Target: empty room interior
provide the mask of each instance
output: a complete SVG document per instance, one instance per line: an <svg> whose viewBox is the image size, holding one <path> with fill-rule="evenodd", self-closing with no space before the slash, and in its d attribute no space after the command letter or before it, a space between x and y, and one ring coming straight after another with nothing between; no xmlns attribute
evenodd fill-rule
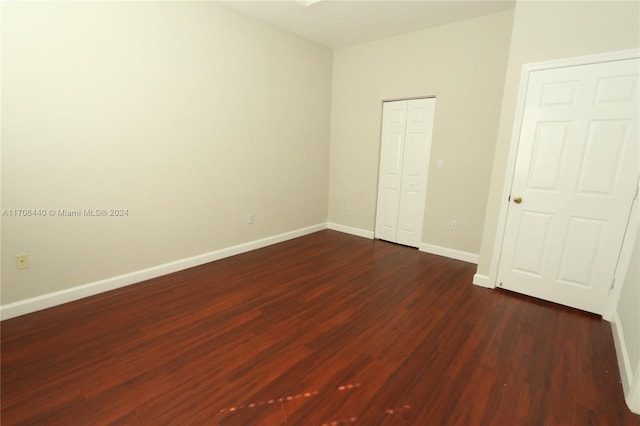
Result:
<svg viewBox="0 0 640 426"><path fill-rule="evenodd" d="M587 425L640 425L640 147L640 1L376 1L294 0L287 1L1 2L0 7L1 174L0 421L3 425L206 425Z"/></svg>

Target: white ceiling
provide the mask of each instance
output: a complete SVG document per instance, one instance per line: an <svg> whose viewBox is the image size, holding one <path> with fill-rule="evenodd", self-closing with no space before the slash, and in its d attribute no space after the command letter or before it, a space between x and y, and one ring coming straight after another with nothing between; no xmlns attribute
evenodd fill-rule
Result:
<svg viewBox="0 0 640 426"><path fill-rule="evenodd" d="M336 49L396 35L408 33L513 8L516 0L498 0L494 1L482 0L415 0L411 1L399 0L324 0L320 1L306 0L296 0L281 1L264 0L234 1L222 0L218 2L241 12L289 31L300 36L332 49Z"/></svg>

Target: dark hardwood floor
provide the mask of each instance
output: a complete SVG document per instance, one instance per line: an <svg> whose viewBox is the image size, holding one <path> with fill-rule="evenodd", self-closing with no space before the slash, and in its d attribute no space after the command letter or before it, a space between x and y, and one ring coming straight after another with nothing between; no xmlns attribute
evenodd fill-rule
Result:
<svg viewBox="0 0 640 426"><path fill-rule="evenodd" d="M610 325L593 315L498 290L480 288L470 283L476 266L380 241L373 241L330 231L322 232L43 311L1 322L1 425L75 425L98 424L137 425L519 425L638 425L640 420L625 407Z"/></svg>

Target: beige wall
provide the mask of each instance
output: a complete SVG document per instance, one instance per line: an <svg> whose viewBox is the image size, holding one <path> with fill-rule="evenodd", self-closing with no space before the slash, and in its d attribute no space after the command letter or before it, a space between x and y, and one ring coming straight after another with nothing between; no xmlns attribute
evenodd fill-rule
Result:
<svg viewBox="0 0 640 426"><path fill-rule="evenodd" d="M2 208L74 209L97 208L125 208L129 216L117 218L63 217L2 217L2 305L316 224L327 222L327 214L331 76L331 51L210 2L59 2L55 3L3 3L2 9ZM13 264L14 254L29 253L32 268L19 272ZM255 224L247 225L247 213L255 212Z"/></svg>
<svg viewBox="0 0 640 426"><path fill-rule="evenodd" d="M125 218L2 217L2 305L319 223L329 221L370 231L374 229L382 99L437 95L436 114L423 242L480 255L479 274L489 274L521 67L524 63L640 46L638 2L519 2L515 12L504 12L335 51L328 50L209 2L108 3L2 3L2 209L37 208L51 209L126 208L130 214ZM18 273L13 264L14 254L30 253L32 268ZM248 227L245 216L254 211L257 223ZM449 220L458 220L458 231L448 231ZM445 169L435 170L436 160L444 159Z"/></svg>
<svg viewBox="0 0 640 426"><path fill-rule="evenodd" d="M512 133L521 69L523 64L640 47L640 3L607 1L596 2L530 1L519 1L516 5L506 79L498 134L493 161L493 168L486 213L478 269L478 274L488 276L493 258L493 251L497 227L498 214L502 197L507 162Z"/></svg>
<svg viewBox="0 0 640 426"><path fill-rule="evenodd" d="M505 73L513 13L509 11L334 51L330 167L329 221L372 232L375 224L382 100L435 94L437 99L424 227L423 242L451 249L478 254L479 250ZM458 231L449 231L449 223L453 218L458 221ZM435 164L438 159L444 160L444 169L436 170Z"/></svg>

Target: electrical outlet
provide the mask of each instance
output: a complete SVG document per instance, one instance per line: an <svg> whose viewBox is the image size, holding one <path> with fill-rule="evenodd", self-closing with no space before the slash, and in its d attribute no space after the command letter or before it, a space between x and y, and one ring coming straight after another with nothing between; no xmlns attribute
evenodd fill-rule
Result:
<svg viewBox="0 0 640 426"><path fill-rule="evenodd" d="M438 160L437 161L437 169L443 169L444 167L444 160L440 159Z"/></svg>
<svg viewBox="0 0 640 426"><path fill-rule="evenodd" d="M457 221L455 220L451 220L450 225L450 230L454 231L457 230Z"/></svg>
<svg viewBox="0 0 640 426"><path fill-rule="evenodd" d="M26 269L30 267L29 258L27 254L21 254L15 256L15 263L18 270L21 270Z"/></svg>
<svg viewBox="0 0 640 426"><path fill-rule="evenodd" d="M253 213L249 213L247 216L247 223L249 224L253 224L254 222L254 215Z"/></svg>

